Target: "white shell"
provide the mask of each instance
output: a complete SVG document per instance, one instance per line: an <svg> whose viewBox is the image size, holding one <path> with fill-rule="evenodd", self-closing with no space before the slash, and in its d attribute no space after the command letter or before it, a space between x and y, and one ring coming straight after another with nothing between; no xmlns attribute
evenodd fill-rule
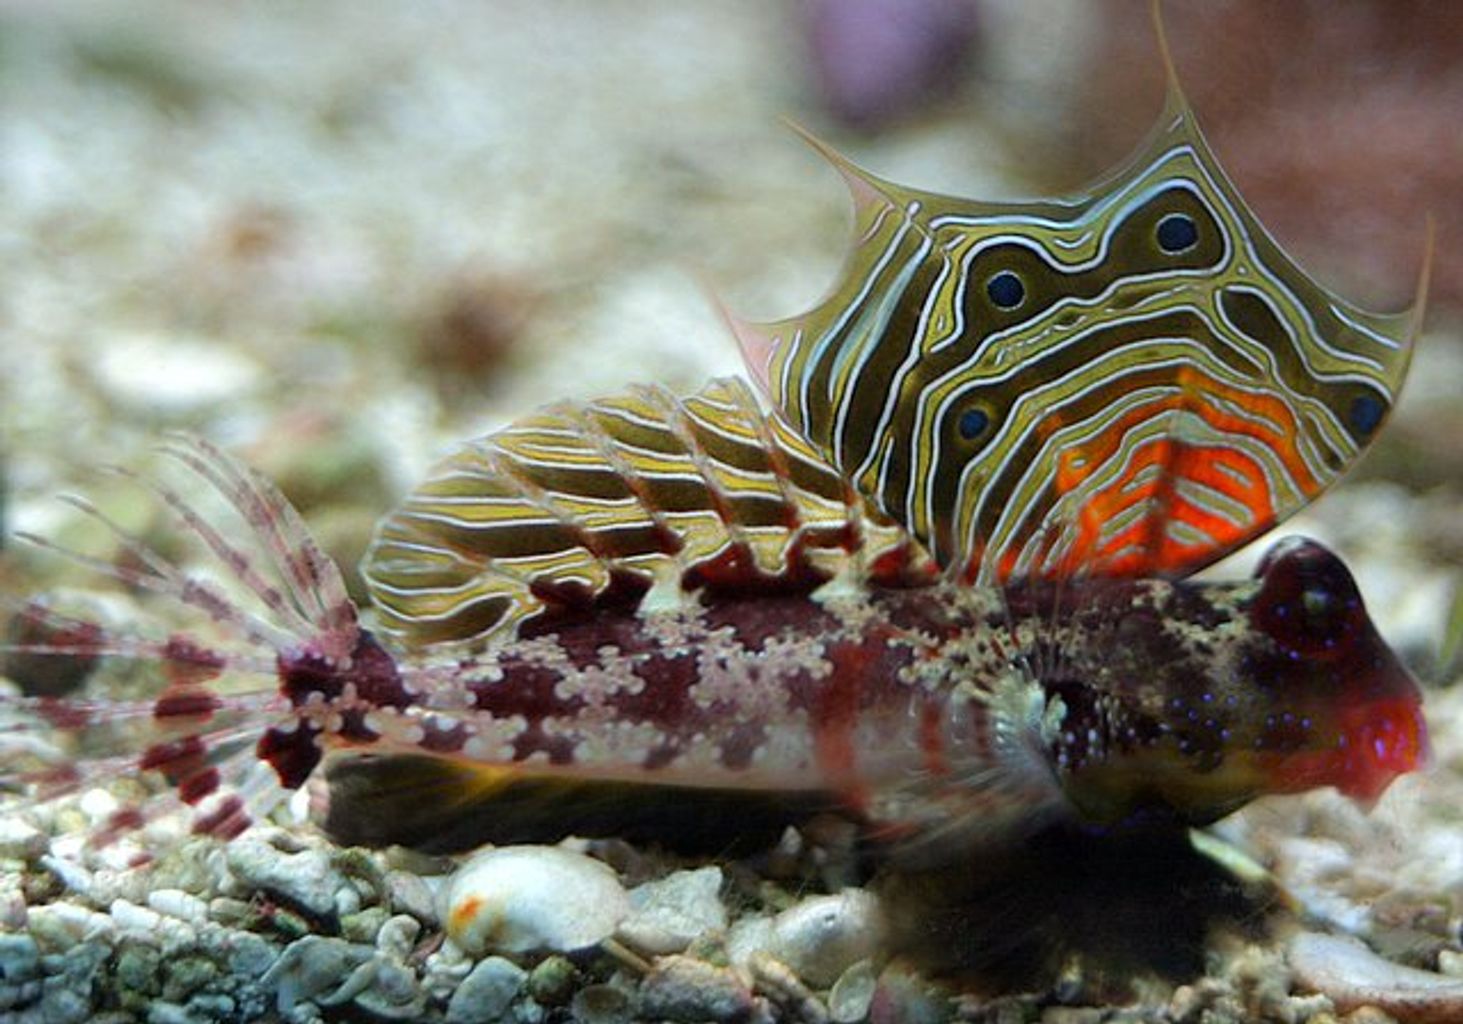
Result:
<svg viewBox="0 0 1463 1024"><path fill-rule="evenodd" d="M630 910L628 896L611 869L589 857L557 847L515 846L488 850L467 860L446 886L444 918L448 935L465 951L475 956L489 951L515 953L545 950L563 952L589 947L612 935Z"/></svg>

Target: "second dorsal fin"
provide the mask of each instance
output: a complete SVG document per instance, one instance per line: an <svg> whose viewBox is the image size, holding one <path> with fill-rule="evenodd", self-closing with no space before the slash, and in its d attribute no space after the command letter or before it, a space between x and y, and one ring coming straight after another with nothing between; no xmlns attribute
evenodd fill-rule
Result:
<svg viewBox="0 0 1463 1024"><path fill-rule="evenodd" d="M609 605L660 603L695 591L812 590L842 573L887 586L932 579L934 566L902 529L870 513L848 483L783 420L764 411L743 381L718 379L691 396L679 397L660 387L642 387L593 402L553 406L468 445L445 461L379 526L364 567L383 630L410 647L478 647L502 635Z"/></svg>

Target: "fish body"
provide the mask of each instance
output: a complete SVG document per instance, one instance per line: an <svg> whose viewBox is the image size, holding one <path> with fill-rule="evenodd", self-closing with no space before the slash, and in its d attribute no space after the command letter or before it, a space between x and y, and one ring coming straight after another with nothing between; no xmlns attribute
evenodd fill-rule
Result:
<svg viewBox="0 0 1463 1024"><path fill-rule="evenodd" d="M948 582L820 600L808 595L733 598L680 612L605 612L475 660L470 674L424 698L423 706L471 707L479 726L448 714L445 728L414 707L408 739L479 774L479 792L489 804L513 785L558 783L560 822L586 783L652 783L669 814L706 794L736 791L851 812L889 849L907 860L951 857L1014 840L1054 823L1101 830L1208 823L1261 795L1330 785L1366 802L1426 756L1417 685L1365 619L1351 578L1337 558L1315 542L1293 539L1278 546L1258 579L1237 583L1098 580L1068 587L969 587ZM1345 618L1307 617L1306 608L1349 606ZM1308 655L1329 643L1325 658Z"/></svg>
<svg viewBox="0 0 1463 1024"><path fill-rule="evenodd" d="M1373 629L1345 566L1313 541L1282 541L1255 580L1230 583L1099 578L986 587L907 575L854 581L851 569L867 552L855 544L817 575L784 565L799 581L755 588L752 575L696 576L674 607L649 600L651 589L610 588L576 608L550 608L467 646L414 646L364 627L333 569L269 483L206 445L173 453L229 497L264 554L252 561L173 489L158 488L184 524L247 583L258 609L185 577L153 552L132 551L150 571L116 570L210 613L236 646L178 634L149 643L35 608L34 616L57 629L51 642L11 646L33 652L157 660L166 670L162 693L142 702L9 701L11 713L34 716L26 728L74 736L79 754L25 776L50 796L121 774L159 772L170 788L162 797L119 813L94 838L115 839L181 802L192 806L194 830L231 837L269 807L254 768L267 765L272 784L298 788L326 765L333 785L327 829L342 840L447 849L569 832L682 836L687 820L718 835L706 813L792 817L841 808L892 851L918 864L1006 845L1051 824L1106 830L1209 822L1259 795L1330 785L1369 801L1426 754L1418 687Z"/></svg>

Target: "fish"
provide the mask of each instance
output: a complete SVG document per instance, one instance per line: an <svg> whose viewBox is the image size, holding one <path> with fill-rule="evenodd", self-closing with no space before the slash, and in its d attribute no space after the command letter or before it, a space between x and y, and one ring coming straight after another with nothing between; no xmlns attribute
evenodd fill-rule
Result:
<svg viewBox="0 0 1463 1024"><path fill-rule="evenodd" d="M761 327L729 317L755 385L725 377L685 396L652 384L539 411L458 449L379 523L362 568L371 603L360 609L298 514L268 480L203 439L169 439L162 452L188 482L139 477L213 569L193 572L78 499L114 536L122 557L108 560L25 538L201 618L201 626L136 635L38 599L21 603L22 638L0 646L8 655L124 659L156 665L159 692L140 698L0 697L0 780L26 807L135 775L157 784L91 830L92 850L179 818L194 832L229 840L314 779L328 784L322 826L336 841L443 851L569 834L642 838L713 850L827 809L852 817L880 850L909 864L950 863L1054 827L1102 833L1207 825L1258 797L1330 786L1366 805L1429 756L1420 686L1375 628L1347 566L1316 540L1280 539L1248 580L1214 581L1193 576L1315 498L1357 460L1395 402L1421 315L1427 259L1414 311L1386 318L1354 309L1304 276L1254 221L1204 143L1162 46L1171 86L1159 127L1130 163L1081 196L1012 205L956 200L885 183L824 148L854 191L858 240L844 279L814 312Z"/></svg>
<svg viewBox="0 0 1463 1024"><path fill-rule="evenodd" d="M1282 539L1251 580L1224 582L1109 576L972 585L948 578L898 525L883 518L801 438L769 418L746 382L729 377L684 398L651 386L597 402L555 406L462 448L380 523L365 568L374 603L371 625L287 501L261 476L201 439L165 443L165 455L233 510L234 522L217 521L178 486L146 482L220 571L191 575L85 503L116 535L126 557L90 567L205 616L218 639L180 631L140 640L32 601L25 611L52 639L8 645L10 652L150 661L162 667L162 692L140 700L5 697L3 738L64 738L53 761L18 772L12 750L4 779L43 800L139 774L161 780L161 790L103 821L88 840L99 848L182 810L193 832L231 839L321 772L330 782L324 829L340 843L408 845L437 852L572 833L654 839L689 849L726 847L729 833L764 834L823 810L859 821L873 845L904 864L940 864L1056 826L1115 831L1209 823L1259 795L1329 786L1367 802L1427 756L1419 687L1373 626L1343 562L1315 541Z"/></svg>

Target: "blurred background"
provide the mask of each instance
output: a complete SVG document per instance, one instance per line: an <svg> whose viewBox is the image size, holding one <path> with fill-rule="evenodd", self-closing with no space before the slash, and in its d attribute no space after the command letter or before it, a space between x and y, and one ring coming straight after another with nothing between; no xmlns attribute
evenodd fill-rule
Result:
<svg viewBox="0 0 1463 1024"><path fill-rule="evenodd" d="M912 185L993 199L1075 189L1139 142L1162 103L1162 68L1142 0L721 0L526 0L522 2L237 4L150 0L123 5L0 0L0 507L10 526L65 537L75 515L50 499L59 490L125 490L89 467L102 462L144 467L158 433L181 427L223 442L278 480L345 565L354 565L376 518L450 446L548 400L607 393L634 379L690 388L739 364L704 284L751 318L784 316L808 307L834 277L846 244L847 203L837 179L778 120L788 116L882 175ZM1463 6L1443 0L1170 0L1164 10L1179 73L1220 158L1280 241L1325 282L1380 309L1410 301L1429 214L1438 222L1437 266L1428 326L1402 406L1365 467L1302 524L1349 554L1388 633L1435 676L1449 678L1459 628L1455 585L1463 556L1463 348L1457 336L1463 279ZM0 554L0 588L27 593L63 570L8 543Z"/></svg>

